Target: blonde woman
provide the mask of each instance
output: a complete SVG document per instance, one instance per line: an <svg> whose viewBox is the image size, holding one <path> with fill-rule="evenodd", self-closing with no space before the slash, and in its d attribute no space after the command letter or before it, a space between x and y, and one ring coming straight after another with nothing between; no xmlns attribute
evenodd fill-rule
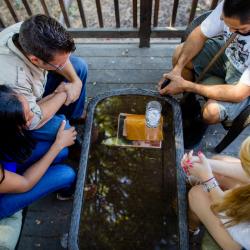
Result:
<svg viewBox="0 0 250 250"><path fill-rule="evenodd" d="M250 137L248 137L242 144L240 151L240 162L242 167L235 170L236 178L231 178L236 181L231 183L233 188L225 192L220 187L213 172L212 164L211 160L207 159L203 153L199 152L197 156L193 156L192 152L184 155L181 164L187 174L200 178L202 184L192 187L189 193L190 221L190 229L196 229L201 221L203 224L221 248L228 250L250 249L250 167Z"/></svg>

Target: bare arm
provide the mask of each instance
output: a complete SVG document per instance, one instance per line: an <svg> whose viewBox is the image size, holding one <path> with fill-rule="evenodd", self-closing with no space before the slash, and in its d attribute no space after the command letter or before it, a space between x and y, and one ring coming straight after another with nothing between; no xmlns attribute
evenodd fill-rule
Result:
<svg viewBox="0 0 250 250"><path fill-rule="evenodd" d="M178 75L174 75L173 73L164 74L164 77L171 80L171 83L167 87L160 91L161 94L173 94L171 95L178 94L184 92L190 92L195 93L208 98L211 99L220 101L239 102L250 96L250 87L245 84L240 82L234 85L229 84L207 85L200 84L189 81Z"/></svg>
<svg viewBox="0 0 250 250"><path fill-rule="evenodd" d="M65 103L67 96L66 92L62 92L52 95L54 96L50 95L49 97L45 97L45 100L42 99L38 104L39 105L43 115L43 117L40 122L36 128L38 128L40 127L48 121L63 105Z"/></svg>
<svg viewBox="0 0 250 250"><path fill-rule="evenodd" d="M181 75L181 73L186 64L189 62L200 52L204 45L207 39L207 38L202 32L200 26L198 26L198 27L194 29L188 37L183 46L183 48L180 54L180 56L173 70L175 73L176 74Z"/></svg>
<svg viewBox="0 0 250 250"><path fill-rule="evenodd" d="M222 101L239 102L243 100L249 96L250 94L250 87L242 83L239 83L235 85L226 84L218 85L208 85L198 84L188 81L184 81L187 83L184 83L185 87L184 86L184 91L188 92L192 92L206 97L210 99Z"/></svg>
<svg viewBox="0 0 250 250"><path fill-rule="evenodd" d="M240 163L234 162L228 162L220 160L208 159L210 160L208 160L211 166L213 172L218 174L233 178L239 180L239 181L249 183L250 181L250 177L247 176Z"/></svg>
<svg viewBox="0 0 250 250"><path fill-rule="evenodd" d="M49 150L40 160L35 163L24 172L23 176L10 172L5 170L5 177L4 181L0 185L0 193L20 193L25 192L29 190L34 187L34 186L41 178L45 173L55 158L58 154L63 148L74 144L74 140L76 135L76 132L73 126L69 130L64 130L65 124L65 120L61 126L58 132L57 137L55 141Z"/></svg>
<svg viewBox="0 0 250 250"><path fill-rule="evenodd" d="M74 68L70 61L70 59L68 62L63 69L63 70L57 72L65 77L69 82L70 83L65 84L63 88L61 88L57 89L58 93L60 91L66 91L67 93L67 99L65 104L68 105L71 103L72 103L78 99L80 95L82 87L82 83L80 79L76 73Z"/></svg>
<svg viewBox="0 0 250 250"><path fill-rule="evenodd" d="M44 97L36 103L39 105L45 102L46 100L47 102L50 98L54 97L55 93L53 93Z"/></svg>

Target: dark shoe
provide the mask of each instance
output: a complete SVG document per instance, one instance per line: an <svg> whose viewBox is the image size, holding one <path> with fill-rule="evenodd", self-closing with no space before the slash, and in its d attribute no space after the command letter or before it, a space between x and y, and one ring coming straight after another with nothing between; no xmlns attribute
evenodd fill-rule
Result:
<svg viewBox="0 0 250 250"><path fill-rule="evenodd" d="M72 200L74 195L75 189L75 184L72 185L72 186L68 188L64 188L59 190L56 195L58 200L64 201L68 200Z"/></svg>
<svg viewBox="0 0 250 250"><path fill-rule="evenodd" d="M184 144L184 148L186 149L190 149L196 146L201 140L207 128L207 124L205 124L202 120L201 106L199 100L197 100L196 95L192 93L188 93L187 95L186 93L180 103L182 114L183 126Z"/></svg>
<svg viewBox="0 0 250 250"><path fill-rule="evenodd" d="M57 193L56 196L57 200L63 201L72 200L74 196L72 195L74 194L68 195L66 195L62 193Z"/></svg>
<svg viewBox="0 0 250 250"><path fill-rule="evenodd" d="M191 149L198 145L202 139L205 133L208 126L207 124L206 124L201 121L193 121L189 126L185 125L183 126L184 142L184 148L187 149Z"/></svg>

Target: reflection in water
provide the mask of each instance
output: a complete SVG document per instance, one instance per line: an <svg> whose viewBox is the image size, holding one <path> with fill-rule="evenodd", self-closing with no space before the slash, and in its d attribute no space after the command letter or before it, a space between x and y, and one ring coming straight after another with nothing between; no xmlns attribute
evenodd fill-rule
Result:
<svg viewBox="0 0 250 250"><path fill-rule="evenodd" d="M99 139L97 143L92 145L89 157L88 168L88 183L95 183L97 186L97 194L93 199L85 201L81 217L79 240L80 249L96 250L115 249L120 250L131 249L177 249L178 236L177 229L177 221L173 208L173 201L176 195L175 178L174 153L173 143L174 137L170 132L166 133L164 143L162 149L129 148L123 148L110 145L110 146L101 143L105 140L116 137L117 127L117 118L120 112L143 114L145 110L146 103L153 98L139 96L135 97L122 96L109 98L104 101L97 106L95 116L95 122L99 129ZM169 123L168 127L171 131L171 111L170 109L165 123ZM168 109L167 105L162 106Z"/></svg>

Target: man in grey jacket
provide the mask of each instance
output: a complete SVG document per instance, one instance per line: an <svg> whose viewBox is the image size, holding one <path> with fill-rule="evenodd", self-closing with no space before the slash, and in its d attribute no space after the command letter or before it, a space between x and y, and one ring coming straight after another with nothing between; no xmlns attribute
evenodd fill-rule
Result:
<svg viewBox="0 0 250 250"><path fill-rule="evenodd" d="M74 120L81 119L84 107L86 91L87 67L86 63L81 59L70 54L75 51L75 45L73 39L70 35L55 19L40 14L31 17L22 23L15 24L7 28L0 33L0 84L8 85L18 93L24 95L29 104L31 111L27 128L31 131L32 137L38 140L45 140L49 142L53 141L62 120ZM66 128L70 127L68 121Z"/></svg>

